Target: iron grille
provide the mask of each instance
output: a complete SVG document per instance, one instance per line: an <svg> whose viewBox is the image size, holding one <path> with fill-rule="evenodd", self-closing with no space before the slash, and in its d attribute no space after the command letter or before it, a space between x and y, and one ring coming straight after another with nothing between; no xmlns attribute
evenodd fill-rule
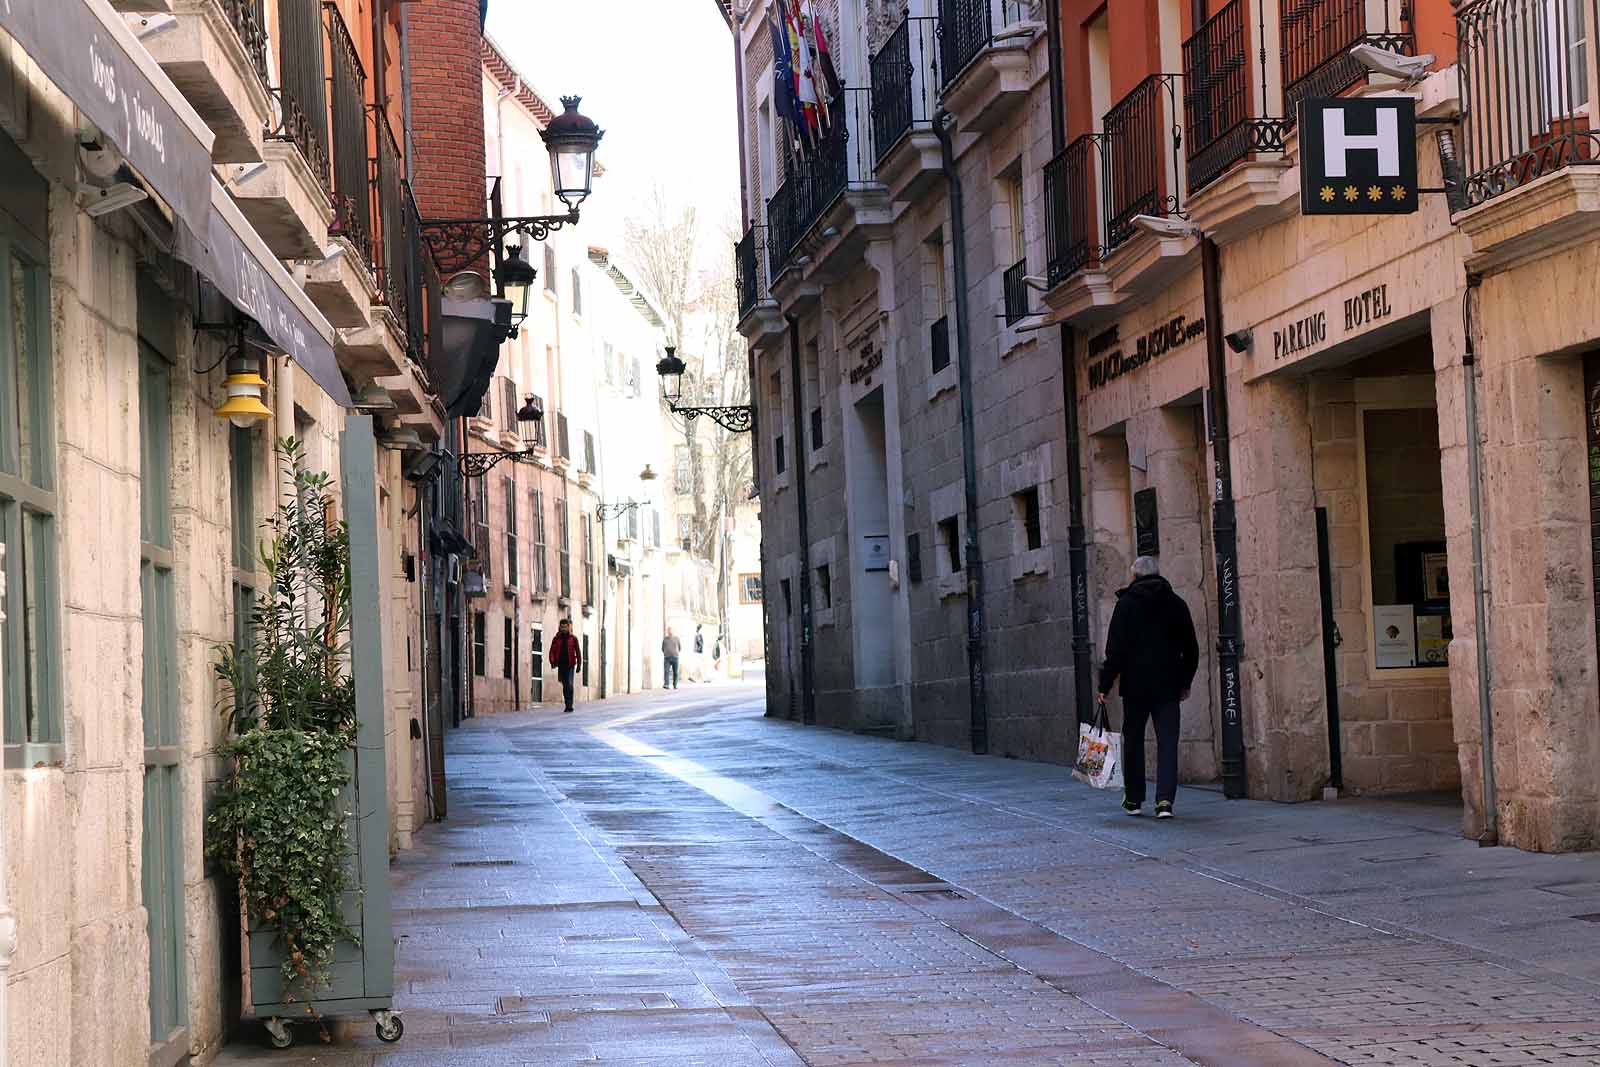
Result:
<svg viewBox="0 0 1600 1067"><path fill-rule="evenodd" d="M1232 0L1184 42L1184 106L1187 137L1187 191L1192 194L1215 180L1253 151L1284 151L1284 120L1250 117L1249 66L1244 0Z"/></svg>
<svg viewBox="0 0 1600 1067"><path fill-rule="evenodd" d="M273 137L293 141L325 190L330 191L328 108L325 89L323 26L320 0L279 0L278 14L280 41L280 86L277 92L280 113Z"/></svg>
<svg viewBox="0 0 1600 1067"><path fill-rule="evenodd" d="M363 264L371 266L373 258L371 185L366 145L367 140L365 91L366 77L357 48L336 5L330 2L323 5L331 65L328 87L332 103L332 134L333 203L335 210L335 228L329 232L350 240L361 256Z"/></svg>
<svg viewBox="0 0 1600 1067"><path fill-rule="evenodd" d="M1475 205L1569 166L1591 166L1600 161L1600 134L1588 118L1590 77L1595 60L1592 33L1600 24L1600 0L1479 0L1456 11L1462 103L1463 206Z"/></svg>
<svg viewBox="0 0 1600 1067"><path fill-rule="evenodd" d="M941 317L930 325L930 340L931 370L935 374L950 366L950 351L948 317Z"/></svg>
<svg viewBox="0 0 1600 1067"><path fill-rule="evenodd" d="M1074 140L1044 167L1047 257L1047 284L1058 285L1089 265L1098 263L1102 250L1099 234L1099 222L1105 205L1096 203L1098 193L1103 201L1103 190L1095 180L1095 156L1101 145L1100 135L1086 134Z"/></svg>
<svg viewBox="0 0 1600 1067"><path fill-rule="evenodd" d="M222 6L263 86L270 86L271 72L267 39L264 0L222 0Z"/></svg>
<svg viewBox="0 0 1600 1067"><path fill-rule="evenodd" d="M1280 18L1285 114L1292 122L1302 99L1334 97L1365 79L1367 71L1348 53L1354 45L1364 42L1409 55L1414 53L1414 44L1404 0L1285 0ZM1369 20L1369 6L1376 4L1382 8L1381 25L1373 26Z"/></svg>
<svg viewBox="0 0 1600 1067"><path fill-rule="evenodd" d="M1166 133L1163 122L1162 93L1173 91L1172 75L1157 74L1147 77L1106 113L1103 120L1107 169L1105 177L1107 208L1106 250L1112 250L1132 236L1134 216L1163 214L1177 205L1165 196ZM1175 158L1179 138L1173 135L1172 150Z"/></svg>
<svg viewBox="0 0 1600 1067"><path fill-rule="evenodd" d="M940 26L939 31L943 76L942 87L946 88L955 81L989 44L992 38L991 0L940 0Z"/></svg>
<svg viewBox="0 0 1600 1067"><path fill-rule="evenodd" d="M1008 327L1028 315L1028 288L1025 281L1026 267L1026 258L1024 257L1005 271L1002 277L1005 321Z"/></svg>
<svg viewBox="0 0 1600 1067"><path fill-rule="evenodd" d="M913 128L930 128L938 107L939 69L939 19L934 17L906 17L871 60L871 90L872 132L879 162Z"/></svg>
<svg viewBox="0 0 1600 1067"><path fill-rule="evenodd" d="M735 245L735 269L739 298L739 313L741 318L754 308L762 295L761 258L758 253L763 226L752 226Z"/></svg>
<svg viewBox="0 0 1600 1067"><path fill-rule="evenodd" d="M418 261L413 255L415 241L408 231L415 228L414 207L404 180L402 159L391 128L383 111L375 106L371 111L376 129L377 156L370 161L370 176L375 187L373 201L376 207L374 225L379 234L382 256L376 264L379 296L390 308L397 320L410 326L412 300L418 277L415 265ZM420 343L411 339L411 346L420 350Z"/></svg>

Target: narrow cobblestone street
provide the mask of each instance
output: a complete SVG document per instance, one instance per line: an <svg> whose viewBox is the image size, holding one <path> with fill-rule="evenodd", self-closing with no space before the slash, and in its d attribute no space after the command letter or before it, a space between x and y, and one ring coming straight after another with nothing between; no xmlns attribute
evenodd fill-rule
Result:
<svg viewBox="0 0 1600 1067"><path fill-rule="evenodd" d="M721 687L584 708L572 717L541 711L477 719L452 737L450 816L394 865L398 996L407 1034L395 1047L378 1044L368 1024L334 1029L330 1045L302 1026L295 1050L273 1053L249 1033L218 1062L337 1067L500 1067L504 1065L1107 1064L1291 1067L1315 1064L1597 1064L1600 1051L1600 857L1480 849L1457 836L1455 807L1419 802L1288 805L1226 801L1210 789L1183 789L1174 822L1122 818L1113 797L1070 781L1066 769L765 720L756 691Z"/></svg>

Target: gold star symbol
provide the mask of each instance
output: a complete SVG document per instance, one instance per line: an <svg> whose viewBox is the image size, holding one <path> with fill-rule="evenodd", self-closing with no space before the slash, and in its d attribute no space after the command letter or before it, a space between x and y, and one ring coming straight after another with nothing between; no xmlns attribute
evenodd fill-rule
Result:
<svg viewBox="0 0 1600 1067"><path fill-rule="evenodd" d="M1332 202L1335 198L1335 192L1331 186L1324 186L1320 191L1320 197L1323 202Z"/></svg>
<svg viewBox="0 0 1600 1067"><path fill-rule="evenodd" d="M1368 198L1375 202L1382 200L1383 192L1380 187L1373 185L1367 191Z"/></svg>
<svg viewBox="0 0 1600 1067"><path fill-rule="evenodd" d="M1359 190L1353 185L1347 185L1344 189L1344 196L1347 201L1354 201L1358 199L1359 195Z"/></svg>
<svg viewBox="0 0 1600 1067"><path fill-rule="evenodd" d="M1406 199L1408 191L1405 186L1396 184L1390 191L1391 195L1394 200L1399 201Z"/></svg>

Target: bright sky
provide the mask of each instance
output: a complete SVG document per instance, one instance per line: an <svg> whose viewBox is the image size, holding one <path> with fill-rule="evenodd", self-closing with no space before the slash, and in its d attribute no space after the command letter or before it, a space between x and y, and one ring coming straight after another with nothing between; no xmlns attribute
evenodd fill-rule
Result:
<svg viewBox="0 0 1600 1067"><path fill-rule="evenodd" d="M730 213L737 227L739 182L732 36L712 0L573 0L564 4L540 0L490 0L486 31L548 102L559 110L560 95L581 95L581 111L606 131L597 156L607 170L584 207L582 229L591 233L591 242L622 249L623 221L647 199L652 183L660 182L671 200L695 204L709 239L701 255L730 256L719 234L721 220Z"/></svg>

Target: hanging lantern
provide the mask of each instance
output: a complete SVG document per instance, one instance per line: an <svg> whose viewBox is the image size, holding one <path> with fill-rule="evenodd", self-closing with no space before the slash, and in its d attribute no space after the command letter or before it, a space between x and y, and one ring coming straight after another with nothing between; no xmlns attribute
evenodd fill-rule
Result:
<svg viewBox="0 0 1600 1067"><path fill-rule="evenodd" d="M233 354L228 358L225 385L227 400L213 412L218 418L226 418L236 427L246 429L271 418L274 412L263 401L267 384L261 375L258 358L245 351L242 346L237 346Z"/></svg>

